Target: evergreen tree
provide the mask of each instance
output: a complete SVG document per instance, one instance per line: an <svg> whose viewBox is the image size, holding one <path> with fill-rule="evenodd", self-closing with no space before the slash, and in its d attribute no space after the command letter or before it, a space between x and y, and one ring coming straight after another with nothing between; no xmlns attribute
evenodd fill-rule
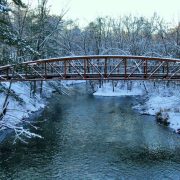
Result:
<svg viewBox="0 0 180 180"><path fill-rule="evenodd" d="M7 1L1 0L0 1L0 55L1 53L0 60L0 64L4 64L13 63L21 61L21 59L22 53L27 54L29 53L32 54L36 53L29 45L27 41L21 36L20 36L18 32L14 27L14 23L16 14L15 13L17 8L19 12L21 8L26 8L26 7L22 2L21 0L13 0L14 5L13 3L10 8L7 3ZM22 52L20 57L19 56L19 51L21 51ZM13 11L12 9L13 7Z"/></svg>

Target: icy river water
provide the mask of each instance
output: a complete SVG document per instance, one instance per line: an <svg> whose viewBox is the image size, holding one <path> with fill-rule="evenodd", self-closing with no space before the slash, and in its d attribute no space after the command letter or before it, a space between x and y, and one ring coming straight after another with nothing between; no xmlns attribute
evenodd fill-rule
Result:
<svg viewBox="0 0 180 180"><path fill-rule="evenodd" d="M5 142L0 146L0 179L12 179L23 180L30 179L35 180L48 179L67 179L71 180L76 179L99 179L97 180L106 179L155 179L159 180L166 179L171 179L176 180L180 179L180 136L171 132L166 128L155 123L154 117L148 116L143 116L139 114L132 109L132 104L136 99L132 97L96 97L92 95L78 93L70 96L63 96L57 95L52 98L48 106L43 112L41 116L37 118L37 122L46 120L46 122L37 123L40 129L34 132L38 133L44 137L44 139L31 139L28 144L18 143L12 146L12 139Z"/></svg>

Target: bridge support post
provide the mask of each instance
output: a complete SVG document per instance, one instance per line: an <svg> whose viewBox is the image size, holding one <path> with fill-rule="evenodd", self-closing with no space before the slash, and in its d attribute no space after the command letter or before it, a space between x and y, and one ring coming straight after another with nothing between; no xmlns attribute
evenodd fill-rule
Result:
<svg viewBox="0 0 180 180"><path fill-rule="evenodd" d="M87 66L87 59L84 59L84 78L86 78L86 74L87 68L86 70Z"/></svg>
<svg viewBox="0 0 180 180"><path fill-rule="evenodd" d="M47 65L45 61L44 66L45 69L44 70L45 72L44 71L45 77L46 79L47 77Z"/></svg>
<svg viewBox="0 0 180 180"><path fill-rule="evenodd" d="M107 78L107 58L105 58L104 71L104 78Z"/></svg>
<svg viewBox="0 0 180 180"><path fill-rule="evenodd" d="M67 62L68 61L64 60L64 78L66 78L67 72Z"/></svg>
<svg viewBox="0 0 180 180"><path fill-rule="evenodd" d="M7 68L6 73L7 79L9 79L9 68Z"/></svg>
<svg viewBox="0 0 180 180"><path fill-rule="evenodd" d="M166 67L167 65L166 70L166 78L168 78L169 74L169 63L167 61L167 63Z"/></svg>
<svg viewBox="0 0 180 180"><path fill-rule="evenodd" d="M27 76L28 69L28 65L26 63L25 68L25 79L29 78Z"/></svg>
<svg viewBox="0 0 180 180"><path fill-rule="evenodd" d="M127 59L124 59L124 77L126 80L127 76Z"/></svg>
<svg viewBox="0 0 180 180"><path fill-rule="evenodd" d="M147 78L147 60L145 60L144 63L144 78Z"/></svg>

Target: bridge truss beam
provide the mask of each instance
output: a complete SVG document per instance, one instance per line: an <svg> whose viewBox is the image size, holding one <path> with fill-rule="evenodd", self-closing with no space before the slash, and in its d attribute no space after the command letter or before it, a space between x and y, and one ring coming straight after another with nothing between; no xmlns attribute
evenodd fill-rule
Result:
<svg viewBox="0 0 180 180"><path fill-rule="evenodd" d="M180 80L180 59L157 58L153 57L135 56L118 56L101 55L97 56L84 56L68 57L48 59L26 62L19 64L9 65L0 67L0 82L7 81L27 81L50 80L107 80L169 80Z"/></svg>

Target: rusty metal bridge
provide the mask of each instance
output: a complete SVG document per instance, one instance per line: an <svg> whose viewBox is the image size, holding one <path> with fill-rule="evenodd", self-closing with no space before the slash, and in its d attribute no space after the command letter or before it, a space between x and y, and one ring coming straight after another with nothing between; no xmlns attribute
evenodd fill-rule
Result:
<svg viewBox="0 0 180 180"><path fill-rule="evenodd" d="M62 80L163 80L167 81L172 80L180 81L180 59L166 58L153 57L139 56L132 56L110 55L93 55L91 56L82 56L66 57L47 59L42 59L35 61L30 61L12 65L0 66L0 82L7 81L27 81Z"/></svg>

